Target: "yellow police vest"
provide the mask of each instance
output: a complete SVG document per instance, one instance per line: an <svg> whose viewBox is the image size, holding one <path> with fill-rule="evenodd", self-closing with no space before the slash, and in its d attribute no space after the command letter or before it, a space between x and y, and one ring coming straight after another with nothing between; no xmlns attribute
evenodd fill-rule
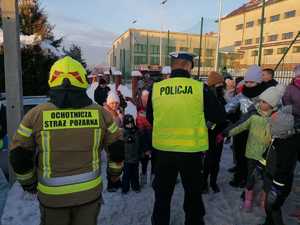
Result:
<svg viewBox="0 0 300 225"><path fill-rule="evenodd" d="M153 112L154 119L153 124L153 138L152 143L155 148L162 151L167 151L193 153L200 152L208 150L208 134L204 114L203 89L203 83L187 78L172 78L154 84L152 96Z"/></svg>

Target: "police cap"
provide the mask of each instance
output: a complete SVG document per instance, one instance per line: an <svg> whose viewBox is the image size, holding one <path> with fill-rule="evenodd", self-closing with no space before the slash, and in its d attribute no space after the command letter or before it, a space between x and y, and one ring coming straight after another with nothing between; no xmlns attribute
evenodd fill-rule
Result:
<svg viewBox="0 0 300 225"><path fill-rule="evenodd" d="M191 65L194 66L194 59L196 55L188 52L181 51L179 52L173 52L169 54L172 59L181 59L189 61L193 64Z"/></svg>

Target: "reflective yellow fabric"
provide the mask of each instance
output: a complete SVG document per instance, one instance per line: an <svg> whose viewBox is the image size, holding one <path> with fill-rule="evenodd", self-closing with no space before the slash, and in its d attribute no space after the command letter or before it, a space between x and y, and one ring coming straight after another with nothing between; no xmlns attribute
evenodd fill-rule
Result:
<svg viewBox="0 0 300 225"><path fill-rule="evenodd" d="M21 182L24 181L28 180L34 177L34 171L31 171L25 174L21 174L15 173L17 180Z"/></svg>
<svg viewBox="0 0 300 225"><path fill-rule="evenodd" d="M82 109L78 110L62 110L44 111L43 114L43 130L49 130L68 129L91 128L99 128L100 126L99 116L99 112L98 110L86 109Z"/></svg>
<svg viewBox="0 0 300 225"><path fill-rule="evenodd" d="M50 150L51 152L50 139L50 131L41 131L42 145L43 150L42 154L43 162L43 176L46 178L50 178L51 174L50 155L51 157Z"/></svg>
<svg viewBox="0 0 300 225"><path fill-rule="evenodd" d="M3 139L0 138L0 150L2 150L4 148L4 144Z"/></svg>
<svg viewBox="0 0 300 225"><path fill-rule="evenodd" d="M71 85L75 87L86 89L88 87L88 83L86 77L86 71L82 65L77 61L68 56L65 57L59 60L51 67L50 74L48 82L50 88L58 87L62 85L64 80L64 79L68 79Z"/></svg>
<svg viewBox="0 0 300 225"><path fill-rule="evenodd" d="M114 121L108 128L108 129L111 134L115 133L118 129L118 127L116 123Z"/></svg>
<svg viewBox="0 0 300 225"><path fill-rule="evenodd" d="M187 78L172 78L154 84L152 98L154 120L153 125L153 146L157 149L163 151L186 152L188 153L205 151L208 150L208 134L204 115L203 88L203 83Z"/></svg>
<svg viewBox="0 0 300 225"><path fill-rule="evenodd" d="M37 187L40 192L49 195L64 195L69 194L76 193L89 190L94 188L100 185L102 180L101 181L101 177L99 177L95 179L94 180L82 183L70 185L61 186L59 187L54 187L46 186L40 183L38 185L38 187Z"/></svg>
<svg viewBox="0 0 300 225"><path fill-rule="evenodd" d="M101 135L101 129L95 129L94 132L94 137L93 154L93 163L92 161L93 167L93 171L95 171L99 169L99 151Z"/></svg>
<svg viewBox="0 0 300 225"><path fill-rule="evenodd" d="M17 131L20 135L28 138L29 137L32 135L32 129L28 128L21 124L20 125Z"/></svg>

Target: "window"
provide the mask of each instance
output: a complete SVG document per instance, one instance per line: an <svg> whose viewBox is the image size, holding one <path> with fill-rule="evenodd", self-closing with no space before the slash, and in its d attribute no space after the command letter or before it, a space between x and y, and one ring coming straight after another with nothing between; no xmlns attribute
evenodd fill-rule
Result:
<svg viewBox="0 0 300 225"><path fill-rule="evenodd" d="M153 65L159 65L159 57L151 57L150 60L150 64Z"/></svg>
<svg viewBox="0 0 300 225"><path fill-rule="evenodd" d="M268 40L269 42L276 41L277 41L278 37L278 35L274 34L276 35L272 35L268 36Z"/></svg>
<svg viewBox="0 0 300 225"><path fill-rule="evenodd" d="M243 24L240 24L236 25L236 30L242 30L244 26Z"/></svg>
<svg viewBox="0 0 300 225"><path fill-rule="evenodd" d="M256 38L256 44L259 44L260 42L260 38ZM263 43L264 41L264 36L263 38Z"/></svg>
<svg viewBox="0 0 300 225"><path fill-rule="evenodd" d="M235 41L234 45L237 46L241 46L242 45L242 41Z"/></svg>
<svg viewBox="0 0 300 225"><path fill-rule="evenodd" d="M294 47L293 48L293 53L300 53L300 46L296 46Z"/></svg>
<svg viewBox="0 0 300 225"><path fill-rule="evenodd" d="M283 41L284 40L288 39L292 39L293 37L293 32L289 32L287 33L283 33L282 36Z"/></svg>
<svg viewBox="0 0 300 225"><path fill-rule="evenodd" d="M264 51L264 55L273 55L273 49L265 49Z"/></svg>
<svg viewBox="0 0 300 225"><path fill-rule="evenodd" d="M146 53L147 49L147 46L142 44L135 44L134 47L134 52L137 53Z"/></svg>
<svg viewBox="0 0 300 225"><path fill-rule="evenodd" d="M213 49L206 49L205 52L206 57L213 57L215 52L215 50ZM241 44L240 43L240 45L241 45Z"/></svg>
<svg viewBox="0 0 300 225"><path fill-rule="evenodd" d="M250 28L254 26L254 21L250 21L246 23L246 28Z"/></svg>
<svg viewBox="0 0 300 225"><path fill-rule="evenodd" d="M292 10L292 11L285 12L284 17L285 18L289 18L297 16L296 15L296 10Z"/></svg>
<svg viewBox="0 0 300 225"><path fill-rule="evenodd" d="M213 67L214 65L214 60L212 59L205 59L204 61L204 65L202 66L207 67Z"/></svg>
<svg viewBox="0 0 300 225"><path fill-rule="evenodd" d="M258 56L258 50L255 50L251 52L251 56Z"/></svg>
<svg viewBox="0 0 300 225"><path fill-rule="evenodd" d="M275 22L280 20L280 14L276 15L270 17L270 22Z"/></svg>
<svg viewBox="0 0 300 225"><path fill-rule="evenodd" d="M169 46L169 53L176 52L176 47L172 46Z"/></svg>
<svg viewBox="0 0 300 225"><path fill-rule="evenodd" d="M261 25L261 19L258 19L258 25ZM265 17L263 23L265 24L266 23L266 19Z"/></svg>
<svg viewBox="0 0 300 225"><path fill-rule="evenodd" d="M160 52L160 46L156 45L151 45L151 52L150 50L151 54L159 54Z"/></svg>
<svg viewBox="0 0 300 225"><path fill-rule="evenodd" d="M286 47L282 47L284 48L278 48L277 50L277 54L284 54L288 48Z"/></svg>
<svg viewBox="0 0 300 225"><path fill-rule="evenodd" d="M246 39L245 41L245 45L251 45L253 43L253 39Z"/></svg>
<svg viewBox="0 0 300 225"><path fill-rule="evenodd" d="M145 56L134 56L134 64L136 65L147 64L147 57Z"/></svg>
<svg viewBox="0 0 300 225"><path fill-rule="evenodd" d="M200 49L198 48L194 48L193 51L194 54L199 55L199 53Z"/></svg>
<svg viewBox="0 0 300 225"><path fill-rule="evenodd" d="M180 51L188 52L188 48L186 47L180 47Z"/></svg>

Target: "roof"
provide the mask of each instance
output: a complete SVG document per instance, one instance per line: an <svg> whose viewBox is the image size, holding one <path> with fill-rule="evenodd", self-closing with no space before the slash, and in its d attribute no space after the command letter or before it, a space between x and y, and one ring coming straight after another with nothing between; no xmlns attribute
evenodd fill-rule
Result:
<svg viewBox="0 0 300 225"><path fill-rule="evenodd" d="M254 10L261 7L262 5L262 0L249 0L248 3L246 3L240 7L231 12L221 19L225 19L242 14L247 12L250 11ZM285 0L266 0L266 6L280 2Z"/></svg>

